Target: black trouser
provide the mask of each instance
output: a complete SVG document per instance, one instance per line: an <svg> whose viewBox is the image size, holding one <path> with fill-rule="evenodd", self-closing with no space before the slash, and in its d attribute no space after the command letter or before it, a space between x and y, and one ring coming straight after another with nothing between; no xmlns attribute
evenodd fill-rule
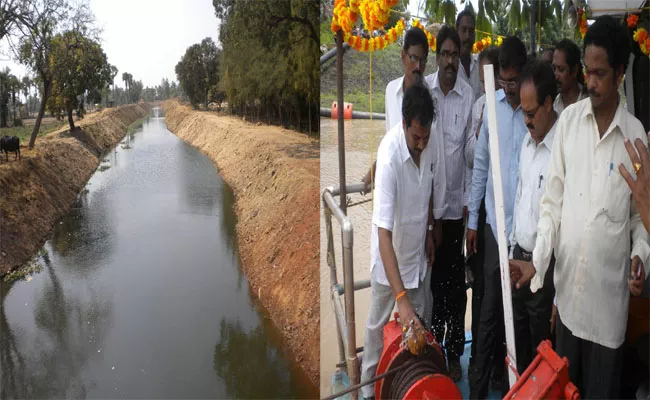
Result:
<svg viewBox="0 0 650 400"><path fill-rule="evenodd" d="M484 240L486 215L484 199L479 210L479 214L477 232L477 253L472 256L470 264L474 280L472 287L472 314L471 327L472 337L470 363L471 366L475 358L479 324L481 304L484 291L484 285L483 270L485 250L485 238Z"/></svg>
<svg viewBox="0 0 650 400"><path fill-rule="evenodd" d="M569 380L578 387L581 398L586 399L600 398L607 399L619 398L623 355L623 346L616 349L608 348L589 341L575 337L569 329L562 323L560 315L561 310L558 310L556 322L557 342L557 354L561 357L567 357L569 364Z"/></svg>
<svg viewBox="0 0 650 400"><path fill-rule="evenodd" d="M467 298L466 294L464 264L462 252L462 246L464 230L463 220L442 220L442 243L436 252L431 278L431 288L433 296L432 325L432 333L439 343L445 342L447 357L449 361L458 361L463 353L465 340L464 329L464 322Z"/></svg>
<svg viewBox="0 0 650 400"><path fill-rule="evenodd" d="M503 316L503 307L500 272L498 246L490 225L486 223L485 236L484 283L484 293L481 305L479 328L477 339L476 358L474 365L476 372L470 378L470 398L487 398L491 368L494 364L497 369L505 370L505 355L500 353L506 349L501 350L505 342L500 338L501 332L505 332ZM504 378L502 391L504 395L507 391L507 383Z"/></svg>
<svg viewBox="0 0 650 400"><path fill-rule="evenodd" d="M512 288L512 300L517 363L517 370L521 376L536 354L536 349L540 342L550 337L550 319L552 311L553 298L555 293L553 282L553 273L556 259L552 258L544 278L543 287L533 294L528 283L519 289ZM532 261L532 254L516 245L513 251L513 255L516 260Z"/></svg>

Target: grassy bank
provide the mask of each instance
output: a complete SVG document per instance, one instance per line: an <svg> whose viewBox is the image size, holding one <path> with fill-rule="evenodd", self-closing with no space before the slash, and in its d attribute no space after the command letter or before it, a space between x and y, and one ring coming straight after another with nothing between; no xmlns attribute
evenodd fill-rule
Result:
<svg viewBox="0 0 650 400"><path fill-rule="evenodd" d="M27 145L33 131L34 125L27 125L18 127L0 128L0 137L9 136L17 136L20 140L21 144ZM52 121L54 122L43 123L40 125L38 136L43 136L58 129L59 128L67 124L67 122L61 121Z"/></svg>

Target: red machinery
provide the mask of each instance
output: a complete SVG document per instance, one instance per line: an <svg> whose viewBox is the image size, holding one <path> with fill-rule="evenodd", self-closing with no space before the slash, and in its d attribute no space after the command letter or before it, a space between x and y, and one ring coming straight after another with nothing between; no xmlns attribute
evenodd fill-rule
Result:
<svg viewBox="0 0 650 400"><path fill-rule="evenodd" d="M404 369L379 381L375 384L375 399L458 399L462 398L460 391L453 381L447 375L446 362L440 346L434 341L432 335L428 333L428 343L418 356L411 354L407 348L402 345L402 331L396 312L394 320L390 321L384 328L384 349L376 370L376 375L380 375L387 371L403 367L408 364Z"/></svg>
<svg viewBox="0 0 650 400"><path fill-rule="evenodd" d="M433 339L431 333L427 332L428 343L420 354L415 357L402 343L402 329L396 312L395 318L384 327L384 349L376 370L377 376L393 370L400 370L378 381L375 385L375 399L424 399L428 400L439 399L461 399L462 395L455 383L447 375L446 361L441 348ZM538 354L521 377L516 373L517 381L503 400L528 399L556 399L579 400L580 396L577 387L569 381L567 358L561 358L553 351L550 341L546 340L537 347Z"/></svg>
<svg viewBox="0 0 650 400"><path fill-rule="evenodd" d="M522 375L517 377L517 381L504 398L504 400L525 399L559 399L576 400L580 399L580 395L576 386L569 380L568 371L568 361L566 357L561 358L553 351L550 341L544 340L537 348L538 354Z"/></svg>

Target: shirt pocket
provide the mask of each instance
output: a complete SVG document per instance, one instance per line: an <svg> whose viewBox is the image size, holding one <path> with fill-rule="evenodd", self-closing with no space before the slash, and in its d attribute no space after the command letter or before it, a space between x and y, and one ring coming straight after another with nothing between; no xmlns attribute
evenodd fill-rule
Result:
<svg viewBox="0 0 650 400"><path fill-rule="evenodd" d="M630 197L631 193L627 184L617 169L613 169L610 176L607 179L606 187L605 188L607 192L604 197L607 199L605 204L603 205L605 213L609 220L616 223L622 223L629 217L630 211Z"/></svg>

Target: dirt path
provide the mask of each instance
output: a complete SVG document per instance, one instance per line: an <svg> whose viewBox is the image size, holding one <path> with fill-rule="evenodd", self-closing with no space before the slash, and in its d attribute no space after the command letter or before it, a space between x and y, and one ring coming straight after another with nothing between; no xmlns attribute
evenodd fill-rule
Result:
<svg viewBox="0 0 650 400"><path fill-rule="evenodd" d="M22 160L14 162L14 155L10 154L8 163L4 158L0 164L0 276L29 260L43 244L50 233L55 222L69 211L73 201L99 164L99 157L101 153L113 147L125 135L128 125L145 116L149 110L149 105L127 105L92 114L76 124L80 129L70 135L67 125L37 140L35 147L31 150L21 145Z"/></svg>
<svg viewBox="0 0 650 400"><path fill-rule="evenodd" d="M269 313L274 323L282 333L293 357L318 388L319 382L319 348L320 326L319 287L319 188L320 166L319 162L320 142L299 133L272 126L250 124L237 118L192 110L175 102L164 103L166 123L169 129L182 139L210 156L217 166L221 175L232 188L236 195L237 230L239 250L243 267L252 289Z"/></svg>

